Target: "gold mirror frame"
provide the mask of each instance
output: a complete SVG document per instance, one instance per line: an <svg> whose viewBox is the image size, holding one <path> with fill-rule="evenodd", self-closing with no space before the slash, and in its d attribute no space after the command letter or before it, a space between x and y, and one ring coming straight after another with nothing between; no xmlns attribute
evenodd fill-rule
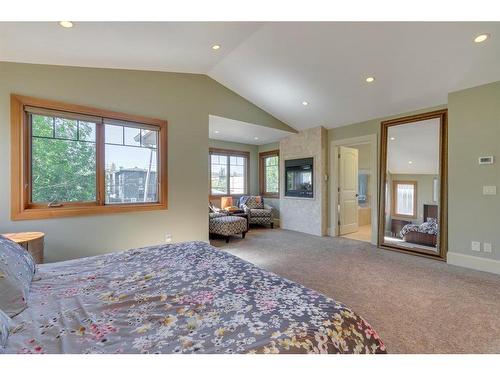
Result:
<svg viewBox="0 0 500 375"><path fill-rule="evenodd" d="M378 247L382 248L446 261L448 237L447 222L447 209L448 171L447 166L448 162L447 149L447 109L443 109L426 113L389 120L381 122L381 149L379 169L380 170L379 191L379 218ZM440 158L439 167L440 189L440 195L438 211L439 217L438 252L422 249L414 250L392 244L384 243L386 194L387 164L388 129L393 126L416 122L436 118L440 119L440 150L439 154Z"/></svg>

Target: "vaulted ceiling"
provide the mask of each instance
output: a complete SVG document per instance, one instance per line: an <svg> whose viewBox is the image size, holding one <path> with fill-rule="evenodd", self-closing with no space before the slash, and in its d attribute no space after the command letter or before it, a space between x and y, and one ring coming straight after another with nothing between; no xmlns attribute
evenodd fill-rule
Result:
<svg viewBox="0 0 500 375"><path fill-rule="evenodd" d="M66 29L53 22L35 23L0 23L0 60L33 63L196 73L208 75L296 129L303 129L320 125L334 127L446 103L449 92L500 80L500 23L451 22L415 23L324 22L320 23L294 22L239 23L233 22L188 23L78 22L71 29ZM474 37L483 33L490 33L490 38L482 43L474 43ZM364 80L371 75L376 80L370 84ZM222 46L217 51L210 48L216 44Z"/></svg>

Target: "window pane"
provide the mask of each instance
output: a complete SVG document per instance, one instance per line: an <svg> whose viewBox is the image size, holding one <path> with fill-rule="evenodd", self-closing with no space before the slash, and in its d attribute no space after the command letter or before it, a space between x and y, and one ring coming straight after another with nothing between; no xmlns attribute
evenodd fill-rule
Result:
<svg viewBox="0 0 500 375"><path fill-rule="evenodd" d="M79 140L93 142L95 142L96 136L96 124L94 123L89 122L79 121L78 126L79 126L78 130L79 134Z"/></svg>
<svg viewBox="0 0 500 375"><path fill-rule="evenodd" d="M105 143L116 144L123 145L123 127L121 126L112 125L106 124L105 127Z"/></svg>
<svg viewBox="0 0 500 375"><path fill-rule="evenodd" d="M235 166L236 165L231 165L230 170L230 193L233 194L244 194L245 192L245 175L244 166L239 165Z"/></svg>
<svg viewBox="0 0 500 375"><path fill-rule="evenodd" d="M55 201L62 202L73 202L96 201L96 154L95 143L49 138L43 138L37 137L48 135L48 125L53 118L48 117L32 115L32 158L31 162L32 178L32 203L38 203ZM60 133L69 137L75 129L73 123L64 123L71 120L59 121ZM95 133L92 141L95 142Z"/></svg>
<svg viewBox="0 0 500 375"><path fill-rule="evenodd" d="M53 117L50 117L33 114L32 117L32 136L43 137L53 137L53 130L54 132L53 124L54 120Z"/></svg>
<svg viewBox="0 0 500 375"><path fill-rule="evenodd" d="M278 156L270 156L265 158L265 165L268 166L277 166L278 164Z"/></svg>
<svg viewBox="0 0 500 375"><path fill-rule="evenodd" d="M396 199L397 207L396 214L403 215L414 216L414 184L397 184L397 195Z"/></svg>
<svg viewBox="0 0 500 375"><path fill-rule="evenodd" d="M142 129L142 147L157 148L158 132L149 130Z"/></svg>
<svg viewBox="0 0 500 375"><path fill-rule="evenodd" d="M265 158L265 177L264 175L265 181L265 193L278 193L279 189L279 173L278 160L278 156L273 156Z"/></svg>
<svg viewBox="0 0 500 375"><path fill-rule="evenodd" d="M55 137L58 138L72 140L77 140L78 131L77 126L77 120L72 120L61 118L55 118Z"/></svg>
<svg viewBox="0 0 500 375"><path fill-rule="evenodd" d="M122 145L105 144L105 157L106 195L105 200L106 204L129 203L158 202L158 194L157 151L153 149ZM112 140L118 139L113 137Z"/></svg>
<svg viewBox="0 0 500 375"><path fill-rule="evenodd" d="M124 127L124 141L125 145L138 146L142 145L141 144L141 137L140 135L141 129L136 128Z"/></svg>
<svg viewBox="0 0 500 375"><path fill-rule="evenodd" d="M211 155L211 194L217 195L218 194L228 194L227 189L227 165L228 157L223 155Z"/></svg>
<svg viewBox="0 0 500 375"><path fill-rule="evenodd" d="M230 159L230 194L244 194L246 189L245 188L246 184L245 163L245 158L238 156L231 156Z"/></svg>

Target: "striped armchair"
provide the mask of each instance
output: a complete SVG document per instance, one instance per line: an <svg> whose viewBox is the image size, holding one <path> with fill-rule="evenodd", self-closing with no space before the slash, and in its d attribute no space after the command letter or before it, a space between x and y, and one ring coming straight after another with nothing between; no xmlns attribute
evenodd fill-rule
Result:
<svg viewBox="0 0 500 375"><path fill-rule="evenodd" d="M268 225L272 228L274 227L273 222L273 218L272 207L268 205L264 204L263 198L260 196L241 196L239 203L239 207L247 213L248 215L249 224Z"/></svg>

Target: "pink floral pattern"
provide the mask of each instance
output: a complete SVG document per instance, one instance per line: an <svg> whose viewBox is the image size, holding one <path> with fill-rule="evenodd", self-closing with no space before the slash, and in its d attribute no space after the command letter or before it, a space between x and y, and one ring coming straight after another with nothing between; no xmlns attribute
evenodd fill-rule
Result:
<svg viewBox="0 0 500 375"><path fill-rule="evenodd" d="M29 307L14 318L6 349L6 353L384 353L386 349L378 335L368 323L345 306L312 290L268 272L203 242L187 242L178 244L158 246L39 266L37 279L31 285Z"/></svg>

